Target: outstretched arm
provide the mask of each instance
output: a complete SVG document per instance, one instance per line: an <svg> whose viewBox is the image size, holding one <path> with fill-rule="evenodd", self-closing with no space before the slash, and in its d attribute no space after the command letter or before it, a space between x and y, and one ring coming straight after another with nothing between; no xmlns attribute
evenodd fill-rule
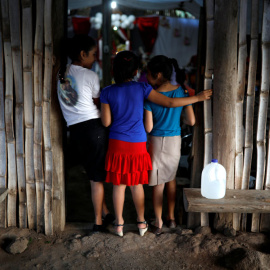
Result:
<svg viewBox="0 0 270 270"><path fill-rule="evenodd" d="M106 127L108 127L111 123L111 113L110 106L109 104L101 103L101 116L102 124Z"/></svg>
<svg viewBox="0 0 270 270"><path fill-rule="evenodd" d="M175 98L170 98L161 94L154 90L152 90L149 95L148 98L151 102L158 104L165 107L178 107L185 106L191 104L209 99L211 99L210 98L212 94L212 90L205 90L201 92L196 95L191 97Z"/></svg>

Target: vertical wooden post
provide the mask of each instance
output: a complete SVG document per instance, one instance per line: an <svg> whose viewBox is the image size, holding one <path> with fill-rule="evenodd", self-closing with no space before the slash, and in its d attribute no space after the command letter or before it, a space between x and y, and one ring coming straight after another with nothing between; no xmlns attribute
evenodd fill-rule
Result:
<svg viewBox="0 0 270 270"><path fill-rule="evenodd" d="M238 6L238 0L233 0L229 1L215 0L215 14L214 37L215 50L214 51L214 69L215 75L214 79L213 104L213 157L217 158L219 162L226 168L227 176L227 189L234 189L234 171L235 149L235 112L236 90L235 88L237 76L237 38ZM232 214L220 214L216 220L215 226L217 229L221 229L225 226L230 226L232 221Z"/></svg>
<svg viewBox="0 0 270 270"><path fill-rule="evenodd" d="M2 22L1 24L2 17L0 13L1 18L0 21L0 188L6 188L7 160L6 144L5 123L5 115L4 94L4 69L3 48ZM6 223L6 204L5 200L2 202L0 202L0 227L5 227Z"/></svg>
<svg viewBox="0 0 270 270"><path fill-rule="evenodd" d="M194 107L194 111L196 119L196 123L193 130L192 152L191 156L192 160L191 179L190 186L192 188L199 188L201 185L201 175L203 168L204 148L204 144L202 139L204 135L203 126L203 103L197 103L193 105ZM205 7L202 7L200 11L199 30L198 44L197 51L197 60L196 87L196 93L197 93L203 90L203 84L205 61L205 52L206 46L205 42L206 28L206 24ZM190 213L189 211L187 219L187 228L195 228L201 225L200 213Z"/></svg>
<svg viewBox="0 0 270 270"><path fill-rule="evenodd" d="M110 8L111 1L107 0L103 0L102 4L103 14L103 22L102 37L103 41L102 43L103 48L102 65L102 69L103 79L102 86L104 87L110 85L112 80L111 71L111 61L112 43L111 22L111 6Z"/></svg>
<svg viewBox="0 0 270 270"><path fill-rule="evenodd" d="M60 60L61 50L64 50L59 46L62 44L61 41L66 35L67 27L66 23L67 21L67 8L65 0L60 0L56 1L53 1L53 5L52 9L53 11L52 17L53 25L59 25L53 32L53 49L55 62L53 68L53 79L51 99L51 124L53 164L53 209L52 207L53 215L53 226L54 232L59 231L63 231L65 226L65 188L64 165L63 142L63 127L64 123L57 96L57 82L58 78L57 74L60 67Z"/></svg>

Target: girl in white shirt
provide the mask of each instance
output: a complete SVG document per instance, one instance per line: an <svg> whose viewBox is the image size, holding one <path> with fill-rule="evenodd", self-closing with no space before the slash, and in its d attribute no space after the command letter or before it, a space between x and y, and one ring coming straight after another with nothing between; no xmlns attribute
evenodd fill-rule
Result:
<svg viewBox="0 0 270 270"><path fill-rule="evenodd" d="M72 62L70 65L63 65L59 72L58 91L58 97L61 109L70 131L71 143L76 144L78 151L78 158L80 158L86 171L91 184L91 193L95 216L95 223L93 227L93 232L103 231L106 225L114 220L114 216L110 214L105 203L104 196L104 190L103 183L106 177L105 164L105 157L107 149L108 139L108 134L107 130L101 123L99 106L100 87L98 75L91 70L92 66L96 59L96 54L97 48L94 39L85 35L77 35L72 38L68 47L68 55Z"/></svg>

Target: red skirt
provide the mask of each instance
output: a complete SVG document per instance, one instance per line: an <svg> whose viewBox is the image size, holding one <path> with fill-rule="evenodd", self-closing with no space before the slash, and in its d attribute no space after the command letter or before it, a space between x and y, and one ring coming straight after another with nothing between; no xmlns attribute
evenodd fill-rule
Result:
<svg viewBox="0 0 270 270"><path fill-rule="evenodd" d="M152 165L150 156L147 151L146 146L146 142L134 143L122 141L120 140L110 139L109 144L108 151L106 156L105 169L107 171L106 182L111 183L114 185L118 185L123 184L128 186L132 186L140 184L148 184L148 171L152 169Z"/></svg>

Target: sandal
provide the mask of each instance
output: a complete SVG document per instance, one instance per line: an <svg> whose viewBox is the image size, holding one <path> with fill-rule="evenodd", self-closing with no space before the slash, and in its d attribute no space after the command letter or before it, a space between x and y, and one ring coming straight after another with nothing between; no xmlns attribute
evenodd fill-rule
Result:
<svg viewBox="0 0 270 270"><path fill-rule="evenodd" d="M102 219L102 220L104 228L105 228L109 225L114 223L113 222L115 219L114 215L110 213L109 213L103 218Z"/></svg>
<svg viewBox="0 0 270 270"><path fill-rule="evenodd" d="M160 228L152 224L150 224L151 230L156 236L158 236L164 233L162 229L163 228Z"/></svg>
<svg viewBox="0 0 270 270"><path fill-rule="evenodd" d="M115 234L121 237L123 237L123 228L122 229L121 231L117 231L117 228L121 226L123 227L125 225L123 224L114 224L114 230Z"/></svg>
<svg viewBox="0 0 270 270"><path fill-rule="evenodd" d="M167 227L171 229L177 228L175 227L177 226L175 220L167 220L166 223Z"/></svg>
<svg viewBox="0 0 270 270"><path fill-rule="evenodd" d="M99 225L95 224L93 226L93 233L104 232L105 231L103 225Z"/></svg>
<svg viewBox="0 0 270 270"><path fill-rule="evenodd" d="M143 235L147 232L148 228L148 224L147 221L138 222L137 220L137 225L140 224L145 224L146 225L145 228L139 228L138 227L140 236L145 236Z"/></svg>

